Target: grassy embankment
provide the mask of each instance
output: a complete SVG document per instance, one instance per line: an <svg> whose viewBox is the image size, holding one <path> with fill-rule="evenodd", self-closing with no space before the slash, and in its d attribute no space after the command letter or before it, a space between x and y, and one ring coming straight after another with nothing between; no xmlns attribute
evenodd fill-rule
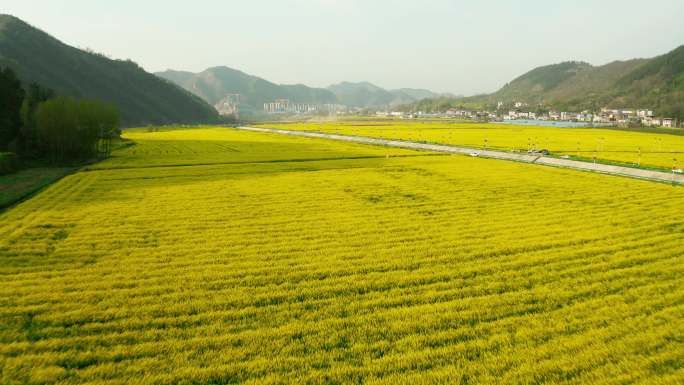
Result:
<svg viewBox="0 0 684 385"><path fill-rule="evenodd" d="M13 154L7 153L0 153L0 210L4 210L21 201L30 197L56 181L86 165L92 164L98 160L94 160L83 162L74 162L57 165L51 163L45 160L37 159L17 159ZM118 140L113 145L113 149L122 149L132 145L134 142Z"/></svg>

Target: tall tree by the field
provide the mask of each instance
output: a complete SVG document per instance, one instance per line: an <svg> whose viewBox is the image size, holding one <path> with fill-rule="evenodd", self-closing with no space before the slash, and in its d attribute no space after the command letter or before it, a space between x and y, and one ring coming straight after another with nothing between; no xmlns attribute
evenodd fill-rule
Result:
<svg viewBox="0 0 684 385"><path fill-rule="evenodd" d="M108 156L111 150L111 141L119 135L119 117L117 109L112 105L90 100L83 100L79 102L79 137L81 141L80 146L85 149L91 146L90 155L101 157Z"/></svg>
<svg viewBox="0 0 684 385"><path fill-rule="evenodd" d="M69 152L71 146L70 142L76 133L74 128L78 125L77 114L77 103L72 99L63 97L59 97L52 100L40 104L36 112L37 133L38 139L38 145L53 161L64 160Z"/></svg>
<svg viewBox="0 0 684 385"><path fill-rule="evenodd" d="M21 86L21 83L11 69L5 68L0 71L0 150L12 150L20 133L21 123L20 109L24 98L24 91Z"/></svg>

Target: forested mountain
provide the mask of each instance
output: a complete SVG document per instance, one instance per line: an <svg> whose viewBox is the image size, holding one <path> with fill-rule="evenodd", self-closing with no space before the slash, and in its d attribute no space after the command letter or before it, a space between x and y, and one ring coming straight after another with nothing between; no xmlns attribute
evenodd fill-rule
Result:
<svg viewBox="0 0 684 385"><path fill-rule="evenodd" d="M113 60L101 55L68 46L49 35L10 15L0 15L0 67L10 67L25 84L36 83L54 90L57 94L81 98L95 99L114 104L120 111L122 124L127 126L149 124L210 122L218 120L218 114L214 109L199 98L171 83L146 72L132 61Z"/></svg>
<svg viewBox="0 0 684 385"><path fill-rule="evenodd" d="M654 108L661 115L684 119L684 44L669 53L650 60L626 75L619 79L613 92L608 94L609 106L625 105L646 106Z"/></svg>
<svg viewBox="0 0 684 385"><path fill-rule="evenodd" d="M240 71L226 67L215 67L196 74L188 72L168 70L155 75L173 82L200 97L211 105L216 105L229 94L240 94L241 109L261 111L264 103L272 102L278 99L288 99L292 102L297 103L327 104L337 102L335 95L330 91L319 88L313 88L302 85L279 85L258 77L250 75Z"/></svg>
<svg viewBox="0 0 684 385"><path fill-rule="evenodd" d="M338 83L327 88L336 95L339 102L350 107L359 107L363 108L370 107L376 107L393 106L415 102L422 99L429 98L433 98L439 95L428 90L406 88L395 90L386 90L368 82L361 82L357 83L347 82Z"/></svg>
<svg viewBox="0 0 684 385"><path fill-rule="evenodd" d="M410 107L414 109L429 110L451 106L468 105L493 106L500 101L505 103L524 102L532 106L542 104L551 108L580 111L586 109L595 110L605 106L612 107L650 108L655 110L659 115L684 118L684 45L666 54L650 59L636 59L625 61L617 61L601 66L596 66L581 62L566 62L537 68L515 79L493 94L475 96L464 98L439 99L425 100Z"/></svg>

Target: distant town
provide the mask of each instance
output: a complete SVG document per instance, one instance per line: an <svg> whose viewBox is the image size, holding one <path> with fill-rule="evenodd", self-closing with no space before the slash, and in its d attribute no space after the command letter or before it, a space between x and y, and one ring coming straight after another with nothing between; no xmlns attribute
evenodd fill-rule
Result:
<svg viewBox="0 0 684 385"><path fill-rule="evenodd" d="M308 114L324 112L325 113L340 113L345 112L348 110L346 106L335 104L321 104L299 103L293 103L286 99L280 99L273 102L264 104L264 111L269 114L282 114L286 113L293 114Z"/></svg>
<svg viewBox="0 0 684 385"><path fill-rule="evenodd" d="M273 102L264 104L264 112L268 114L293 114L297 115L308 114L365 115L406 119L433 118L458 119L485 122L537 122L541 125L545 122L571 122L589 126L616 126L625 127L634 126L675 128L684 123L668 117L657 117L653 110L644 108L620 108L616 109L604 108L598 111L587 111L577 112L549 110L544 112L530 108L528 104L520 102L516 102L507 107L503 102L499 102L496 111L452 108L442 112L436 113L396 111L384 109L353 108L338 104L323 104L293 103L286 99L281 99Z"/></svg>

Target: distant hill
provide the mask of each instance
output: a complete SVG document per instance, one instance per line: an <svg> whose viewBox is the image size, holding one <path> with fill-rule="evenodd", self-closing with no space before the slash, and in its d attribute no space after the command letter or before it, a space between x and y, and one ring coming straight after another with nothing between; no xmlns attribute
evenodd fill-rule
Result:
<svg viewBox="0 0 684 385"><path fill-rule="evenodd" d="M112 60L104 56L69 46L15 17L8 15L0 15L0 67L11 67L24 83L34 82L54 90L59 94L76 97L96 99L115 104L120 110L122 122L126 126L150 124L210 122L217 121L218 116L215 110L200 99L171 83L146 72L136 64L131 61Z"/></svg>
<svg viewBox="0 0 684 385"><path fill-rule="evenodd" d="M523 102L533 106L540 104L559 109L572 110L596 109L606 106L610 107L653 108L659 115L684 118L684 45L666 54L652 59L636 59L624 61L617 61L601 66L595 66L582 62L566 62L537 68L515 79L493 94L481 95L463 98L453 98L447 101L442 98L425 101L413 105L412 108L428 110L432 107L449 105L453 106L464 105L494 105L500 101L506 103Z"/></svg>
<svg viewBox="0 0 684 385"><path fill-rule="evenodd" d="M400 93L405 95L416 100L420 100L428 98L433 98L445 96L449 96L454 97L454 95L450 94L441 94L433 92L429 90L424 89L403 88L391 91L391 92L396 93Z"/></svg>
<svg viewBox="0 0 684 385"><path fill-rule="evenodd" d="M586 74L592 73L594 69L590 64L582 62L565 62L563 63L540 67L533 70L515 79L492 96L512 101L522 99L528 102L532 102L532 98L541 102L550 93L563 88L561 84L581 73Z"/></svg>
<svg viewBox="0 0 684 385"><path fill-rule="evenodd" d="M216 105L229 94L240 94L241 109L261 111L264 103L272 102L278 99L288 99L292 102L299 103L325 104L336 103L337 99L333 93L325 89L308 87L303 85L279 85L258 77L250 75L240 71L226 67L214 67L199 73L195 73L171 70L155 73L159 77L169 80L200 97L211 105Z"/></svg>
<svg viewBox="0 0 684 385"><path fill-rule="evenodd" d="M328 87L336 96L340 103L352 107L359 107L363 108L372 107L376 107L395 106L415 102L422 99L441 96L428 90L406 88L395 90L386 90L368 82L361 82L357 83L347 82L343 82Z"/></svg>
<svg viewBox="0 0 684 385"><path fill-rule="evenodd" d="M224 100L227 94L240 94L241 110L256 112L262 111L264 103L272 102L278 99L286 99L296 103L329 104L337 103L351 107L367 108L393 106L415 102L422 99L440 96L428 90L406 88L395 90L386 90L367 82L354 83L346 82L330 86L326 89L308 87L304 85L279 85L259 77L226 67L213 67L199 73L171 70L155 73L160 77L176 84L198 96L210 104L215 106Z"/></svg>
<svg viewBox="0 0 684 385"><path fill-rule="evenodd" d="M336 96L340 103L352 107L374 107L388 105L392 103L395 98L393 94L384 89L367 82L351 83L350 81L328 86L328 90L332 91ZM406 101L409 102L413 101L413 98Z"/></svg>
<svg viewBox="0 0 684 385"><path fill-rule="evenodd" d="M635 59L627 61L617 61L601 66L595 66L582 62L566 62L537 68L517 78L489 97L491 101L515 102L519 101L534 105L541 103L547 104L580 105L584 108L590 108L598 102L606 102L605 97L606 93L615 87L616 83L622 78L648 61L643 59Z"/></svg>

